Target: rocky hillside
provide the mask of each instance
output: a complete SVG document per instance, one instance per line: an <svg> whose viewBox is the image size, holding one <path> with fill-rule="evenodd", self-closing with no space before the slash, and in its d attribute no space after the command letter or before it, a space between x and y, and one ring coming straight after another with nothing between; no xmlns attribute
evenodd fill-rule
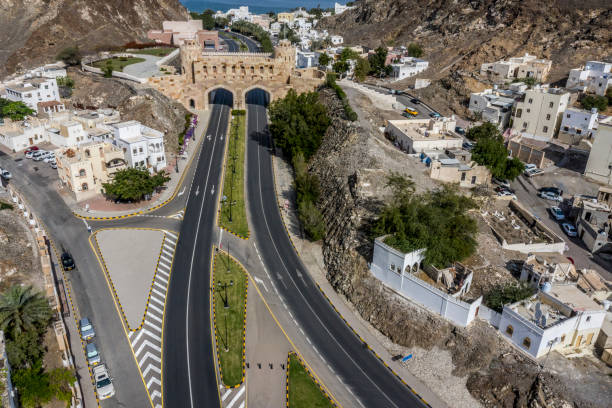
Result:
<svg viewBox="0 0 612 408"><path fill-rule="evenodd" d="M321 26L328 28L330 32L342 34L348 44L361 44L373 47L381 45L406 45L411 42L418 42L425 50L424 58L430 61L430 69L421 76L438 80L446 79L447 83L436 82L431 93L450 91L457 94L457 98L466 97L465 93L482 86L472 80L470 74L477 70L481 63L524 54L528 52L554 61L550 82L562 80L567 76L569 70L589 59L604 59L612 56L612 3L605 0L550 0L544 7L541 1L529 0L359 0L355 9L322 21ZM399 88L407 86L406 82L397 84ZM442 105L445 98L439 98Z"/></svg>
<svg viewBox="0 0 612 408"><path fill-rule="evenodd" d="M0 77L23 68L30 68L38 64L52 62L59 51L66 47L77 45L84 52L95 51L137 40L145 40L147 30L160 28L162 21L172 19L186 19L188 15L187 11L178 0L1 0L0 5L0 37L3 41L0 45Z"/></svg>
<svg viewBox="0 0 612 408"><path fill-rule="evenodd" d="M326 234L323 244L323 255L328 279L337 292L346 297L362 317L396 345L411 350L415 348L428 350L434 357L440 349L452 355L452 376L462 378L469 393L485 407L604 407L612 396L606 370L589 361L585 370L574 365L538 375L539 367L518 353L498 335L495 329L481 321L476 321L466 329L455 328L445 320L419 308L387 290L369 272L367 262L371 260L372 242L366 231L382 204L392 198L385 186L385 175L410 165L411 161L395 159L402 153L380 138L369 128L368 121L352 122L345 121L342 105L333 91L324 88L320 93L320 100L325 104L332 121L321 146L309 164L309 171L318 176L321 184L321 197L317 205L325 218ZM449 393L435 389L450 406L460 406ZM437 379L443 374L430 367ZM562 364L568 364L565 359L560 358Z"/></svg>
<svg viewBox="0 0 612 408"><path fill-rule="evenodd" d="M67 74L76 82L72 96L66 100L67 104L75 108L95 109L108 107L116 109L121 113L122 120L136 120L152 128L164 132L164 139L167 151L172 151L172 146L178 146L178 136L185 126L185 116L187 112L183 105L168 98L156 90L127 81L120 80L113 78L106 78L93 74L85 72L72 67Z"/></svg>

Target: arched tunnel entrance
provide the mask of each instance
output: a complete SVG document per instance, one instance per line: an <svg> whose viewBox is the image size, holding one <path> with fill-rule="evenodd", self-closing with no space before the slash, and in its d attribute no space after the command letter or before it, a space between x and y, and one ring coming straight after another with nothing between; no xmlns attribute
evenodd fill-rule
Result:
<svg viewBox="0 0 612 408"><path fill-rule="evenodd" d="M233 109L234 103L234 97L233 92L224 88L219 87L212 90L208 92L208 102L209 106L213 104L226 105Z"/></svg>
<svg viewBox="0 0 612 408"><path fill-rule="evenodd" d="M268 107L270 100L270 93L262 88L254 88L246 92L245 97L245 101L247 105L257 105L261 106Z"/></svg>

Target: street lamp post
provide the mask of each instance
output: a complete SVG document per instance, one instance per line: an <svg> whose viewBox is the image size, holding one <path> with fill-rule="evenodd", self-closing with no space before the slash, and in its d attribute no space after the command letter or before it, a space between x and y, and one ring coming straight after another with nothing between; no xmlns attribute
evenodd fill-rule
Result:
<svg viewBox="0 0 612 408"><path fill-rule="evenodd" d="M230 308L229 307L227 291L227 287L229 286L233 286L233 280L230 280L229 284L227 283L223 283L223 285L219 279L218 283L219 289L219 295L221 298L223 302L225 310L226 309ZM225 296L221 296L221 289L223 289L225 294Z"/></svg>

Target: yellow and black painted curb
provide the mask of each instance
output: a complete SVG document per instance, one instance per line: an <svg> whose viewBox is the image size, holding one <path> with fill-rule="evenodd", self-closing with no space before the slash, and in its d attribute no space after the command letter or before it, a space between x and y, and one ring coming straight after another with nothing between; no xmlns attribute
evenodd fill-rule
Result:
<svg viewBox="0 0 612 408"><path fill-rule="evenodd" d="M365 341L349 323L340 312L332 302L326 294L318 283L316 283L318 289L334 310L343 321L360 340L367 349L404 385L409 388L411 392L419 398L427 407L431 407L411 386L402 379L400 375L395 372L382 358L376 351L372 349L370 345Z"/></svg>
<svg viewBox="0 0 612 408"><path fill-rule="evenodd" d="M134 332L139 330L143 327L151 296L151 292L153 288L157 274L160 259L166 238L166 234L164 230L155 228L124 228L118 227L116 228L102 228L95 231L93 235L99 255L101 259L104 272L111 291L116 300L120 314L127 328L128 332ZM153 277L150 285L145 308L142 319L138 327L134 328L131 328L126 316L125 312L107 267L107 264L98 241L98 233L104 231L111 231L114 230L139 230L158 231L163 234L162 241L159 252ZM178 232L172 232L177 234L177 241L178 239Z"/></svg>
<svg viewBox="0 0 612 408"><path fill-rule="evenodd" d="M311 379L317 386L322 393L326 397L333 407L339 407L332 398L315 377L311 372L309 368L305 365L300 355L292 351L288 353L286 368L286 407L289 408L290 402L289 402L290 380L290 365L291 355L297 358L302 367L307 372Z"/></svg>
<svg viewBox="0 0 612 408"><path fill-rule="evenodd" d="M233 231L226 226L222 226L221 223L222 205L219 205L217 213L217 224L220 228L242 240L248 240L250 237L250 230L248 227L248 215L247 218L247 232L246 237ZM224 162L222 167L221 184L222 188L219 200L221 200L223 195L223 190L225 186L225 175L229 157L228 158L229 151L230 137L226 137L226 141L224 155ZM244 141L245 145L245 156L246 158L246 149L247 139L246 134L247 130L245 125L245 137ZM246 206L246 191L243 191L244 200L244 205ZM228 135L231 131L231 120L230 118L229 128ZM243 183L243 190L246 189L246 179ZM243 166L245 166L246 161L243 157ZM244 177L246 177L246 170L244 173ZM246 213L246 207L244 212Z"/></svg>
<svg viewBox="0 0 612 408"><path fill-rule="evenodd" d="M196 153L199 148L197 146L194 152L189 159L188 163L184 167L183 173L180 178L171 196L163 202L145 210L140 210L132 213L116 216L101 217L91 216L84 216L73 211L72 212L73 216L80 219L95 221L114 220L127 218L145 214L159 209L171 202L176 197L191 166L194 159L197 155ZM197 142L200 146L203 141L204 135L202 135Z"/></svg>
<svg viewBox="0 0 612 408"><path fill-rule="evenodd" d="M246 372L246 330L247 308L248 286L249 276L243 265L232 256L226 253L226 252L221 255L222 251L221 250L217 251L213 247L213 255L214 259L213 263L212 284L212 296L211 300L213 308L213 321L215 337L215 347L217 356L218 368L222 383L224 383L219 347L219 342L217 338L216 305L215 299L214 299L216 287L216 282L214 278L217 267L217 255L221 256L229 256L232 261L241 269L244 275L245 285L243 319L242 342L242 377L239 383L232 386L225 386L228 388L238 388L245 382Z"/></svg>
<svg viewBox="0 0 612 408"><path fill-rule="evenodd" d="M375 355L386 368L414 394L428 407L431 407L415 390L402 379L400 375L395 372L371 347L355 330L341 314L322 289L319 284L315 282L319 290L334 310L344 322L353 332L367 348L369 350ZM278 197L276 181L276 173L274 164L275 156L271 154L272 164L272 169L274 189L278 207L280 212L282 207ZM282 213L280 213L281 220L291 243L296 253L301 257L301 256L294 243L286 224Z"/></svg>
<svg viewBox="0 0 612 408"><path fill-rule="evenodd" d="M78 307L73 299L71 285L69 280L66 275L66 272L61 262L61 258L53 241L45 228L43 227L45 234L53 249L59 268L61 271L65 289L67 293L70 305L73 313L72 314L78 332L85 361L88 366L88 370L93 388L98 408L100 408L100 400L96 388L92 368L88 363L86 351L86 341L81 337L80 332L79 321L80 313ZM41 221L38 222L42 225Z"/></svg>

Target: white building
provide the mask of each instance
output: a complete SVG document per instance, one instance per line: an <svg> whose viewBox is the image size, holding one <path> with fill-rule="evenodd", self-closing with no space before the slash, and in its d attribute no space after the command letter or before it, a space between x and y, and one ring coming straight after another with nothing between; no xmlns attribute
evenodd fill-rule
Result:
<svg viewBox="0 0 612 408"><path fill-rule="evenodd" d="M420 249L407 253L400 251L385 243L386 237L375 238L373 258L370 268L371 273L386 286L402 296L449 320L454 324L463 327L467 326L476 316L482 301L482 296L470 303L461 299L469 291L474 273L457 262L453 267L441 270L423 264L426 249Z"/></svg>
<svg viewBox="0 0 612 408"><path fill-rule="evenodd" d="M612 185L612 124L608 124L600 123L596 132L584 175L600 183Z"/></svg>
<svg viewBox="0 0 612 408"><path fill-rule="evenodd" d="M25 79L21 82L5 85L6 97L9 100L22 102L32 109L38 112L38 104L42 102L59 101L60 98L56 78L46 78L42 77L40 78Z"/></svg>
<svg viewBox="0 0 612 408"><path fill-rule="evenodd" d="M337 3L335 3L334 6L334 11L335 15L341 14L346 11L351 9L355 7L354 6L350 6L344 5Z"/></svg>
<svg viewBox="0 0 612 408"><path fill-rule="evenodd" d="M558 253L540 253L538 254L530 253L524 262L521 271L520 280L526 282L536 289L543 288L545 284L563 283L574 280L577 280L578 276L575 266L566 256Z"/></svg>
<svg viewBox="0 0 612 408"><path fill-rule="evenodd" d="M420 153L428 151L440 150L441 151L459 149L462 147L463 139L454 133L456 122L454 116L450 118L446 117L435 119L418 119L390 120L384 132L393 140L399 144L402 148L410 153Z"/></svg>
<svg viewBox="0 0 612 408"><path fill-rule="evenodd" d="M527 90L523 101L519 101L516 105L512 128L516 132L520 132L523 137L544 141L550 141L557 135L561 122L563 113L568 107L570 94L562 89L545 86L537 86L532 89Z"/></svg>
<svg viewBox="0 0 612 408"><path fill-rule="evenodd" d="M9 119L5 119L4 123L0 124L0 143L13 152L18 152L34 145L48 141L48 137L46 133L45 122L34 118L27 121L20 121L14 122Z"/></svg>
<svg viewBox="0 0 612 408"><path fill-rule="evenodd" d="M305 51L297 50L296 67L299 68L305 68L314 67L318 66L318 60L319 54L315 52L309 51Z"/></svg>
<svg viewBox="0 0 612 408"><path fill-rule="evenodd" d="M413 76L428 69L429 62L421 59L410 57L402 57L399 63L391 64L393 71L393 78L398 81Z"/></svg>
<svg viewBox="0 0 612 408"><path fill-rule="evenodd" d="M241 6L237 9L229 9L225 14L226 17L233 16L232 21L244 20L248 20L250 15L248 6Z"/></svg>
<svg viewBox="0 0 612 408"><path fill-rule="evenodd" d="M280 22L275 22L270 24L270 33L274 35L278 35L280 33L282 25Z"/></svg>
<svg viewBox="0 0 612 408"><path fill-rule="evenodd" d="M571 89L579 89L583 91L594 93L601 96L604 96L607 90L612 84L612 76L611 72L612 68L612 63L595 61L587 61L584 67L570 70L569 76L566 84L566 88Z"/></svg>
<svg viewBox="0 0 612 408"><path fill-rule="evenodd" d="M31 70L25 75L25 78L33 78L37 77L48 78L52 78L56 79L59 77L67 77L67 72L64 67L57 64L48 64Z"/></svg>
<svg viewBox="0 0 612 408"><path fill-rule="evenodd" d="M538 59L533 55L525 54L524 56L511 58L508 60L502 60L491 63L485 63L481 65L480 74L484 76L488 76L496 80L504 80L516 78L534 78L538 81L544 81L548 75L552 66L552 61L544 59Z"/></svg>
<svg viewBox="0 0 612 408"><path fill-rule="evenodd" d="M123 149L126 161L130 167L146 168L151 172L157 172L165 168L167 164L166 161L164 147L163 133L145 126L137 121L127 121L118 123L112 125L114 133L114 144Z"/></svg>
<svg viewBox="0 0 612 408"><path fill-rule="evenodd" d="M77 146L89 142L88 134L84 129L82 123L70 120L58 123L54 123L46 130L49 142L58 147L70 147Z"/></svg>
<svg viewBox="0 0 612 408"><path fill-rule="evenodd" d="M563 113L563 117L559 133L557 137L561 142L569 144L574 144L583 139L590 140L596 131L598 124L598 116L597 109L593 108L589 111L573 108L569 108Z"/></svg>
<svg viewBox="0 0 612 408"><path fill-rule="evenodd" d="M338 35L332 35L330 38L331 41L333 45L338 45L343 44L343 37Z"/></svg>
<svg viewBox="0 0 612 408"><path fill-rule="evenodd" d="M492 89L487 89L481 92L471 94L468 109L473 113L480 113L483 120L497 125L499 129L503 130L508 126L512 112L512 108L515 103L516 94L512 91L508 90L500 90L494 88Z"/></svg>
<svg viewBox="0 0 612 408"><path fill-rule="evenodd" d="M535 358L541 357L553 349L561 352L573 352L577 349L591 347L595 341L606 316L606 311L573 284L552 284L528 299L504 306L499 325L499 329L506 339L515 344L519 349Z"/></svg>

